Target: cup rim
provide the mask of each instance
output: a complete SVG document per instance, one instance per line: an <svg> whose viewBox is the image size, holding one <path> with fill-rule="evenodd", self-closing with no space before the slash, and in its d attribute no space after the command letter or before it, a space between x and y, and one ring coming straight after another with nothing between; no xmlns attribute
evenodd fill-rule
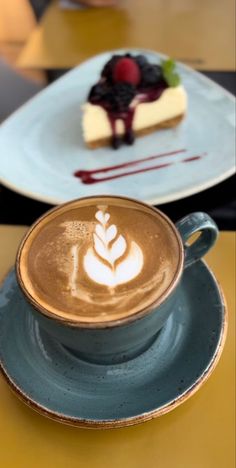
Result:
<svg viewBox="0 0 236 468"><path fill-rule="evenodd" d="M150 313L156 308L163 304L175 289L179 281L182 274L184 263L184 246L179 232L174 223L162 211L155 207L137 199L120 195L107 195L94 195L86 197L81 197L56 206L48 210L33 223L23 238L17 251L15 268L16 272L16 276L18 284L22 291L26 300L31 304L35 310L48 318L64 325L76 328L93 329L102 329L115 327L131 323L142 318ZM21 256L26 242L37 226L52 213L54 213L67 206L72 205L77 202L84 200L92 200L99 197L99 198L104 198L121 199L137 203L159 214L167 223L175 234L179 249L179 256L178 265L174 276L167 288L155 301L142 309L128 316L126 316L116 319L111 319L105 322L87 322L80 319L76 320L61 316L49 310L38 302L29 292L26 287L21 274Z"/></svg>

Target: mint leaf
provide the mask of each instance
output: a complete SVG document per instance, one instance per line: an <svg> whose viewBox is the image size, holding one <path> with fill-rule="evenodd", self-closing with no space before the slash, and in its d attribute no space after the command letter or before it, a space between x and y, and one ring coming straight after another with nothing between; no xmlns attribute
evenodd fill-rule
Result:
<svg viewBox="0 0 236 468"><path fill-rule="evenodd" d="M165 80L170 87L175 87L179 85L181 81L180 78L180 77L176 71L176 66L175 61L171 59L167 59L166 61L162 61L161 65L162 69L163 76Z"/></svg>
<svg viewBox="0 0 236 468"><path fill-rule="evenodd" d="M174 87L178 86L179 85L181 80L180 81L180 77L177 73L174 73L170 74L168 78L168 82L169 86Z"/></svg>

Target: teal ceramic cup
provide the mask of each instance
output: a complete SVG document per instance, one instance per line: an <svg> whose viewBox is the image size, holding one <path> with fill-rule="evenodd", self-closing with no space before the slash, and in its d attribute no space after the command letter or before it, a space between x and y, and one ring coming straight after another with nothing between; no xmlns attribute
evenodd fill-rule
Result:
<svg viewBox="0 0 236 468"><path fill-rule="evenodd" d="M61 205L47 213L34 224L23 240L18 252L16 264L16 271L18 282L24 296L30 304L32 313L39 325L55 340L80 359L101 365L122 363L136 357L141 353L146 351L157 338L160 331L170 315L175 312L178 302L179 287L183 271L202 258L214 244L217 238L218 232L216 224L206 213L198 212L189 214L174 225L162 212L140 202L134 201L158 214L166 220L171 227L177 239L178 249L176 253L179 259L177 272L173 281L162 296L154 303L132 315L128 315L118 319L114 319L103 323L84 323L80 321L72 321L60 318L48 313L47 308L43 307L37 302L28 289L23 278L22 268L22 254L26 241L32 234L36 226L50 214L60 209ZM190 245L188 242L192 236L197 233L197 238ZM63 205L69 206L76 201Z"/></svg>

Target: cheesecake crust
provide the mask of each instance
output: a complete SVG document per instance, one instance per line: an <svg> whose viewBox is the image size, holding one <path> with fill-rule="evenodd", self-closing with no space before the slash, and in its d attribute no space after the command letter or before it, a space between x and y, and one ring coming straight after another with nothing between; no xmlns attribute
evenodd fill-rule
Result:
<svg viewBox="0 0 236 468"><path fill-rule="evenodd" d="M143 136L147 135L159 130L163 129L167 129L176 127L183 119L185 115L181 113L181 115L175 117L171 119L166 120L155 125L144 128L140 130L134 132L134 133L136 137ZM90 141L86 141L86 146L90 149L95 149L106 146L110 146L111 141L110 137L108 138L103 138L96 140Z"/></svg>

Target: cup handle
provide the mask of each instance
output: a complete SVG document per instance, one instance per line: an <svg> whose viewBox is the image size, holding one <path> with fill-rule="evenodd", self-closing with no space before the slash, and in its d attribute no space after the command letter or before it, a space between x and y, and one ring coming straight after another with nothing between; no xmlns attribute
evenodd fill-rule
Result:
<svg viewBox="0 0 236 468"><path fill-rule="evenodd" d="M176 227L179 232L183 242L185 251L185 268L191 265L205 255L209 251L216 241L219 232L216 224L212 218L207 214L203 212L196 212L188 215L180 220L176 223ZM196 232L200 232L198 239L190 245L186 245L186 243L191 236Z"/></svg>

